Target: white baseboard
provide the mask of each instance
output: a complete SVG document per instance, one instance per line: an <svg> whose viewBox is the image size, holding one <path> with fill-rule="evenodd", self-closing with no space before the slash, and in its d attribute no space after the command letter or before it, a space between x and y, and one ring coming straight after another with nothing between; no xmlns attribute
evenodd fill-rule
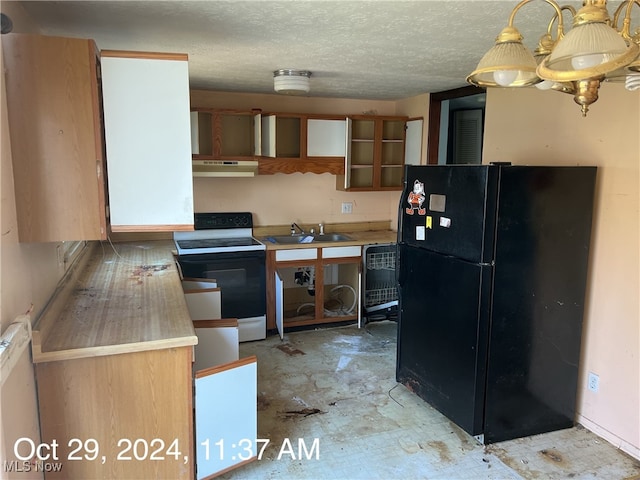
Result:
<svg viewBox="0 0 640 480"><path fill-rule="evenodd" d="M578 414L577 421L586 428L607 441L617 448L638 460L640 460L640 447L632 444L628 442L583 416Z"/></svg>

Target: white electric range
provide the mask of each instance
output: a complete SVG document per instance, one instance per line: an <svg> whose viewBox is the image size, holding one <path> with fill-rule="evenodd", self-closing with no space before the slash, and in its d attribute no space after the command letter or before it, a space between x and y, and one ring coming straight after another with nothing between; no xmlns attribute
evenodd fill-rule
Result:
<svg viewBox="0 0 640 480"><path fill-rule="evenodd" d="M232 213L196 213L194 217L195 231L174 232L174 240L178 253L178 261L184 278L202 278L215 279L221 291L222 318L238 318L240 342L266 338L266 247L252 236L253 225L251 212L234 212Z"/></svg>

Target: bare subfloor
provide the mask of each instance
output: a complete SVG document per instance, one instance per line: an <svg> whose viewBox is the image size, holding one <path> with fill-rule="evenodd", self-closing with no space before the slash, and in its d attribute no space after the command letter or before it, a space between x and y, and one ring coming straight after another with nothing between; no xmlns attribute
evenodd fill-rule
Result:
<svg viewBox="0 0 640 480"><path fill-rule="evenodd" d="M487 447L481 445L417 396L395 381L396 322L373 322L360 330L354 326L290 333L282 341L275 335L264 341L241 344L241 356L256 355L258 359L258 437L269 440L261 459L226 474L222 478L283 479L605 479L640 479L640 463L589 431L581 427L495 444Z"/></svg>

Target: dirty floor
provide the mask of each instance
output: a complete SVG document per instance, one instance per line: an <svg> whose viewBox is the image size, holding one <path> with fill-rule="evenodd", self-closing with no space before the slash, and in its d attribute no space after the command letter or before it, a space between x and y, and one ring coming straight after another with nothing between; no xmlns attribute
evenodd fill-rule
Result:
<svg viewBox="0 0 640 480"><path fill-rule="evenodd" d="M395 380L396 322L372 322L360 330L353 326L288 333L282 342L276 335L264 341L241 344L241 356L256 355L258 359L258 437L269 440L260 459L224 475L225 479L548 479L640 479L640 463L589 431L581 427L500 443L484 447Z"/></svg>

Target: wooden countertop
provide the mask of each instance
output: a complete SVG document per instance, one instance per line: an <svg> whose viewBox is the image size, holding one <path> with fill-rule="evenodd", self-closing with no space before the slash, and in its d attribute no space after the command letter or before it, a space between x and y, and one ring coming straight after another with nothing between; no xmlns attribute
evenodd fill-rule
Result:
<svg viewBox="0 0 640 480"><path fill-rule="evenodd" d="M114 248L108 243L93 243L77 264L70 271L33 329L33 363L108 355L195 345L197 340L184 297L179 276L172 254L173 242L165 241L114 243Z"/></svg>

